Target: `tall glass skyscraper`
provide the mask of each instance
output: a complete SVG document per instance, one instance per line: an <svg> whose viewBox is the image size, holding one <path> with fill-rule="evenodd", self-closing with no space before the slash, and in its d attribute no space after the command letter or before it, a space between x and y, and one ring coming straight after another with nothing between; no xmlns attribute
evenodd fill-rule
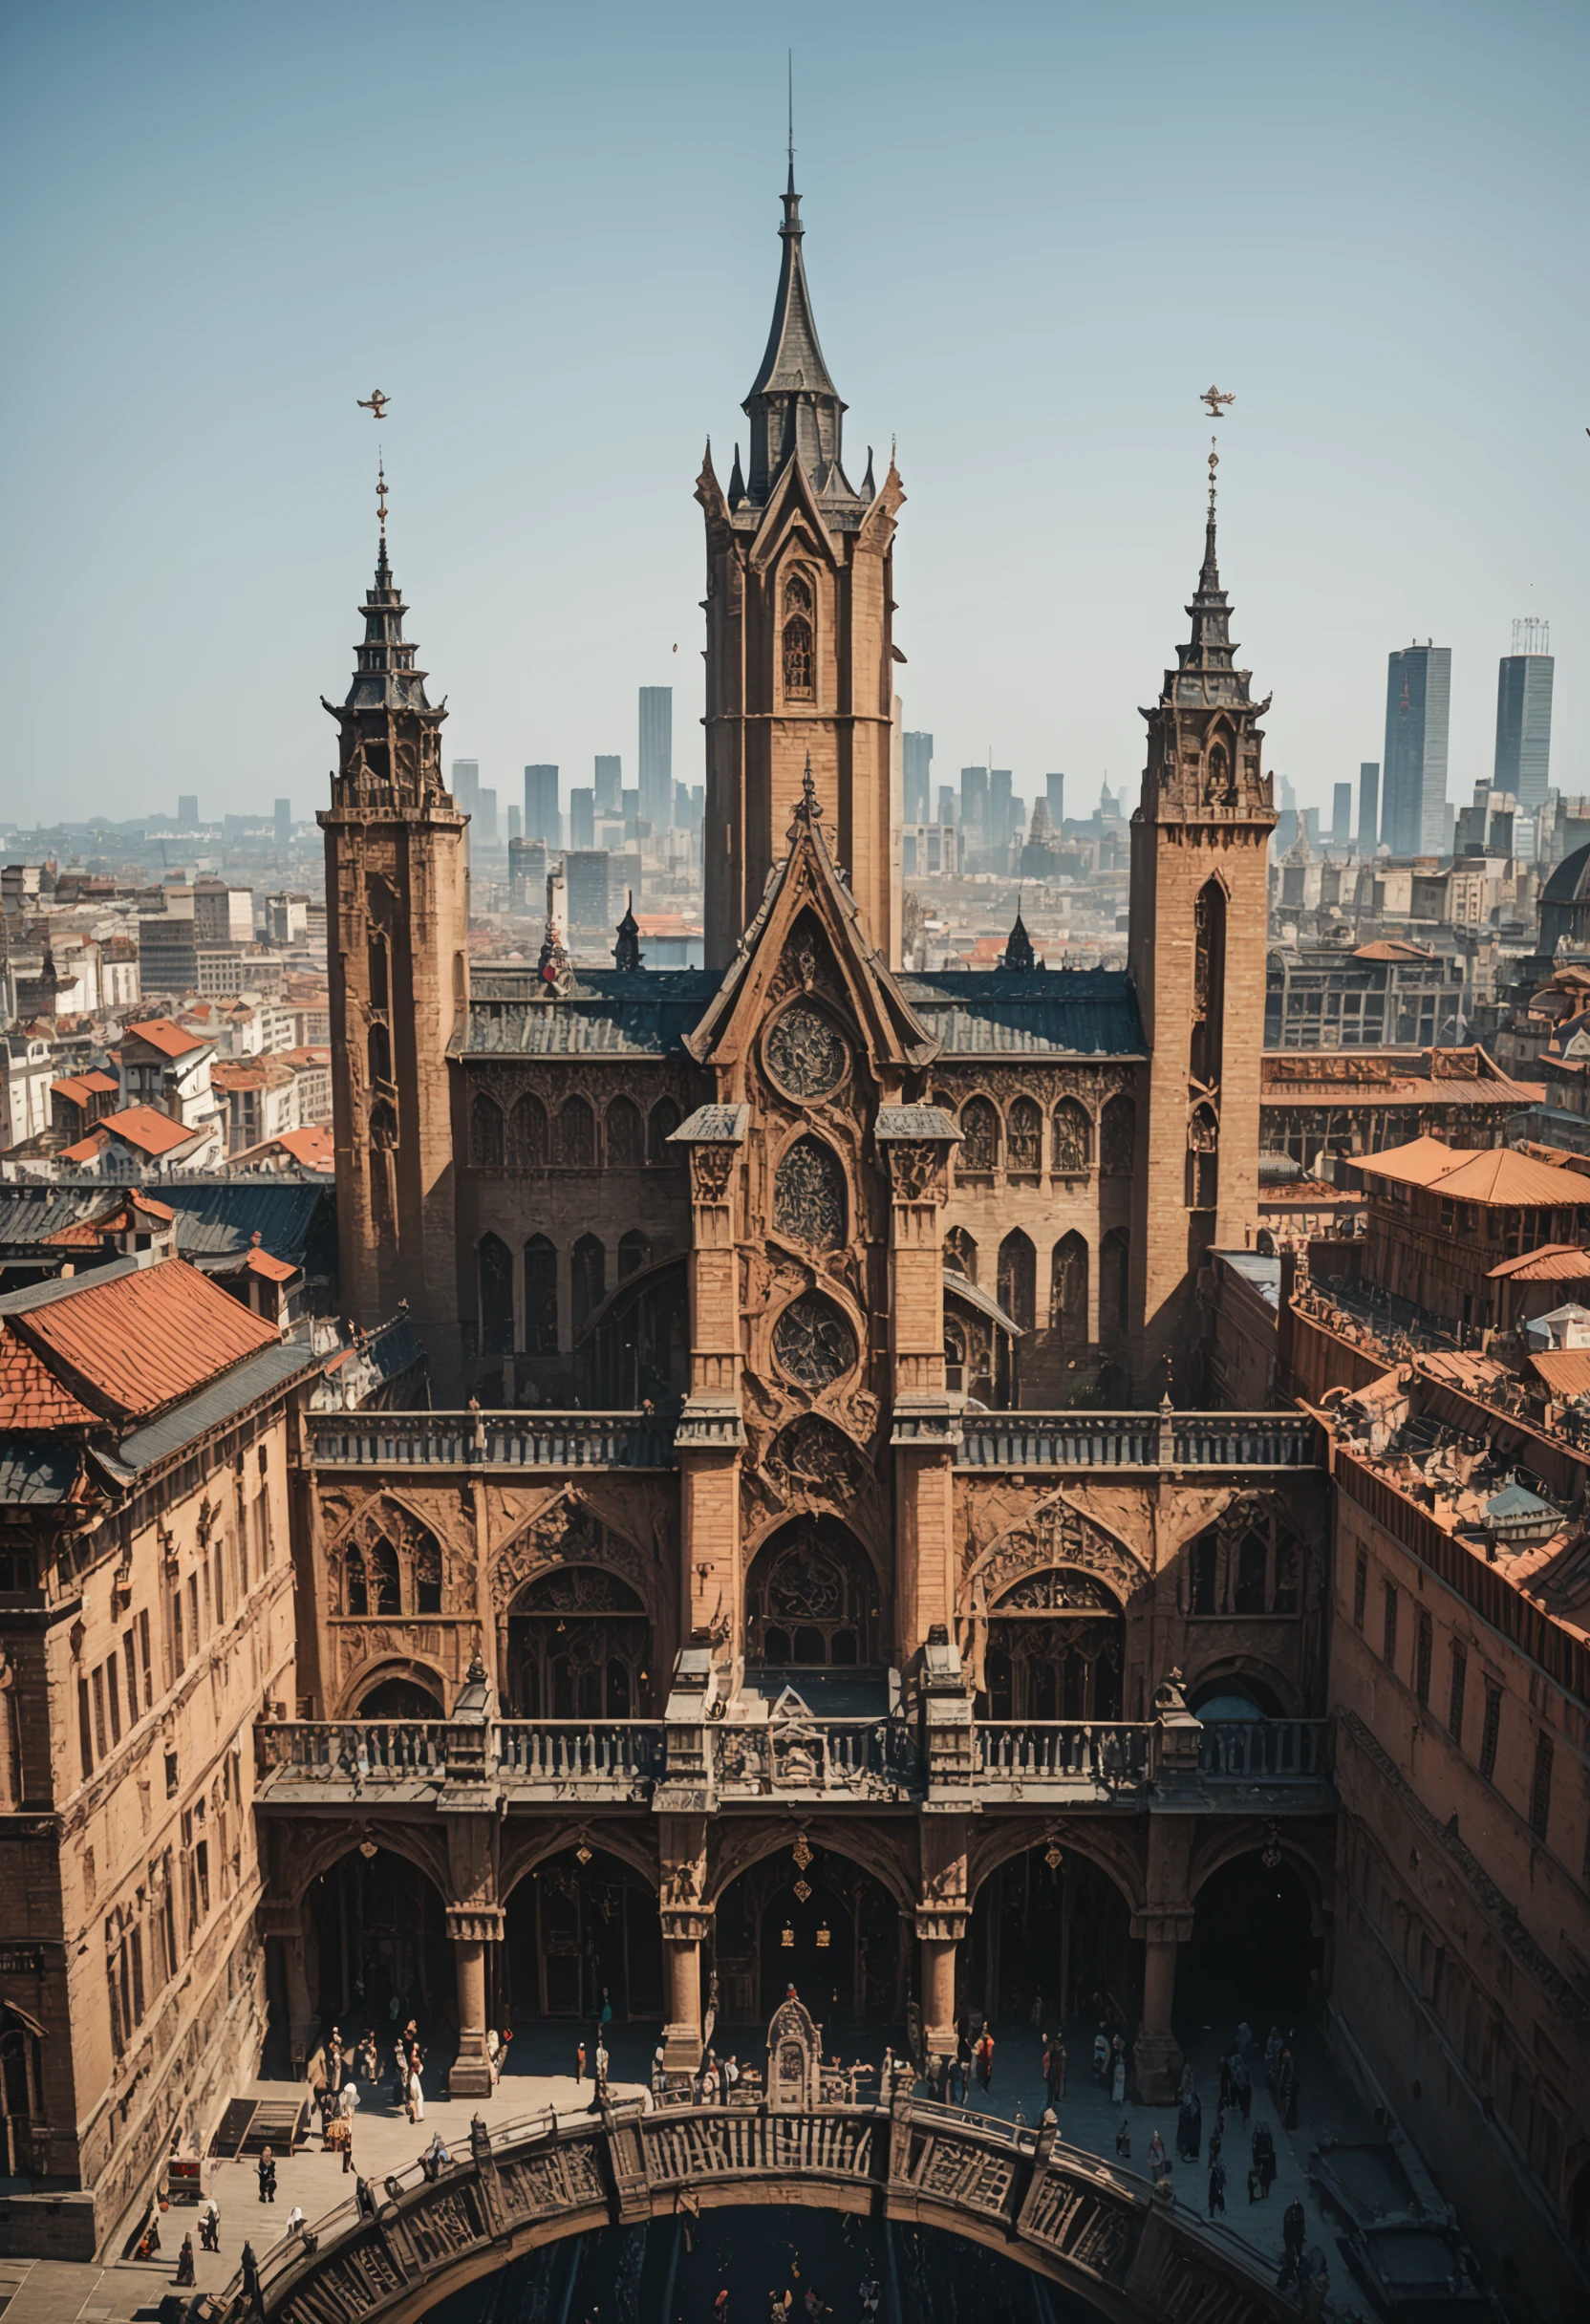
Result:
<svg viewBox="0 0 1590 2324"><path fill-rule="evenodd" d="M526 766L524 770L525 799L525 836L532 841L540 840L552 849L561 844L559 803L559 770L556 764L540 764Z"/></svg>
<svg viewBox="0 0 1590 2324"><path fill-rule="evenodd" d="M934 739L931 733L908 730L903 736L903 821L908 824L925 824L931 820L930 798Z"/></svg>
<svg viewBox="0 0 1590 2324"><path fill-rule="evenodd" d="M1379 793L1380 766L1378 763L1361 763L1359 786L1358 849L1360 854L1367 858L1373 855L1379 843Z"/></svg>
<svg viewBox="0 0 1590 2324"><path fill-rule="evenodd" d="M1388 658L1381 837L1395 855L1440 854L1445 841L1451 650L1428 643L1394 651Z"/></svg>
<svg viewBox="0 0 1590 2324"><path fill-rule="evenodd" d="M674 787L672 772L672 687L641 687L638 691L639 712L638 747L639 818L651 825L654 834L671 829L674 819Z"/></svg>
<svg viewBox="0 0 1590 2324"><path fill-rule="evenodd" d="M1530 619L1514 623L1514 654L1499 660L1493 788L1514 793L1523 811L1536 815L1544 807L1548 786L1555 660L1549 651L1549 624Z"/></svg>

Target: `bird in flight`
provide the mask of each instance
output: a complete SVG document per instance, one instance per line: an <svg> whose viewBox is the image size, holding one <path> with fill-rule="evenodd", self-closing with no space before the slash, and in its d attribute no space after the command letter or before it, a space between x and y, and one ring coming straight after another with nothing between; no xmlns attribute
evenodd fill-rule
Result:
<svg viewBox="0 0 1590 2324"><path fill-rule="evenodd" d="M1222 407L1232 404L1235 400L1234 394L1224 394L1215 387L1201 392L1200 400L1205 404L1211 418L1218 419L1223 416Z"/></svg>
<svg viewBox="0 0 1590 2324"><path fill-rule="evenodd" d="M375 390L369 399L356 399L357 408L371 411L378 421L383 419L390 399L382 391Z"/></svg>

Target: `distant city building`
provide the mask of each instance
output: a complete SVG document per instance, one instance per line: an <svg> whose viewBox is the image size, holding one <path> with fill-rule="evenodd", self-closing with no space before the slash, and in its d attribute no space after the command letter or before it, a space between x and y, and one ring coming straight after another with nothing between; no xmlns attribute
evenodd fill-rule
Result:
<svg viewBox="0 0 1590 2324"><path fill-rule="evenodd" d="M181 794L178 799L177 819L180 828L193 829L199 824L199 803L197 794Z"/></svg>
<svg viewBox="0 0 1590 2324"><path fill-rule="evenodd" d="M493 787L481 787L478 791L473 829L475 838L482 844L496 844L499 838L497 790Z"/></svg>
<svg viewBox="0 0 1590 2324"><path fill-rule="evenodd" d="M1351 841L1352 787L1349 783L1338 783L1333 787L1333 802L1331 838L1332 845L1345 848Z"/></svg>
<svg viewBox="0 0 1590 2324"><path fill-rule="evenodd" d="M903 737L903 821L906 827L928 824L930 816L930 791L934 739L931 733L908 730Z"/></svg>
<svg viewBox="0 0 1590 2324"><path fill-rule="evenodd" d="M987 842L992 847L1002 847L1009 843L1013 828L1012 769L991 769L989 776L987 817Z"/></svg>
<svg viewBox="0 0 1590 2324"><path fill-rule="evenodd" d="M506 810L506 837L510 845L523 836L523 824L522 811L517 805L509 805Z"/></svg>
<svg viewBox="0 0 1590 2324"><path fill-rule="evenodd" d="M524 833L526 839L543 841L548 847L556 848L562 841L558 793L559 770L556 764L526 764L524 770L525 803Z"/></svg>
<svg viewBox="0 0 1590 2324"><path fill-rule="evenodd" d="M508 849L509 909L514 912L540 915L545 907L548 850L546 843L540 838L509 837Z"/></svg>
<svg viewBox="0 0 1590 2324"><path fill-rule="evenodd" d="M1395 854L1438 853L1447 835L1446 799L1450 688L1450 650L1426 642L1393 652L1388 657L1381 838Z"/></svg>
<svg viewBox="0 0 1590 2324"><path fill-rule="evenodd" d="M956 825L957 821L957 805L956 791L952 786L945 785L938 787L938 811L937 820L940 825Z"/></svg>
<svg viewBox="0 0 1590 2324"><path fill-rule="evenodd" d="M1499 661L1498 674L1493 787L1513 793L1522 811L1537 816L1545 806L1548 788L1555 660L1548 650L1549 629L1544 622L1521 621L1515 624L1515 652Z"/></svg>
<svg viewBox="0 0 1590 2324"><path fill-rule="evenodd" d="M1379 788L1380 767L1378 763L1361 763L1359 785L1359 811L1358 845L1360 855L1372 856L1379 843Z"/></svg>
<svg viewBox="0 0 1590 2324"><path fill-rule="evenodd" d="M573 850L590 851L594 846L595 813L595 795L593 789L587 787L576 787L569 793L569 844Z"/></svg>
<svg viewBox="0 0 1590 2324"><path fill-rule="evenodd" d="M638 691L638 786L640 794L639 818L650 823L655 833L668 829L674 822L674 789L672 768L672 731L673 691L671 687L641 687Z"/></svg>
<svg viewBox="0 0 1590 2324"><path fill-rule="evenodd" d="M278 843L286 844L290 838L292 826L291 803L290 798L278 798L274 803L273 818L274 822L274 834Z"/></svg>
<svg viewBox="0 0 1590 2324"><path fill-rule="evenodd" d="M593 792L595 812L616 814L621 812L622 783L621 757L617 755L597 755L594 760Z"/></svg>
<svg viewBox="0 0 1590 2324"><path fill-rule="evenodd" d="M908 879L915 878L955 877L958 870L959 835L954 824L907 824L902 827L902 876Z"/></svg>
<svg viewBox="0 0 1590 2324"><path fill-rule="evenodd" d="M1349 951L1343 947L1271 947L1267 961L1265 1047L1288 1050L1450 1044L1463 1038L1464 959L1407 941L1384 939Z"/></svg>
<svg viewBox="0 0 1590 2324"><path fill-rule="evenodd" d="M1058 834L1064 828L1064 787L1065 778L1064 772L1048 772L1045 776L1045 794L1050 819L1054 831Z"/></svg>
<svg viewBox="0 0 1590 2324"><path fill-rule="evenodd" d="M451 768L451 785L453 800L461 811L473 817L477 811L480 785L478 761L471 759L454 760Z"/></svg>
<svg viewBox="0 0 1590 2324"><path fill-rule="evenodd" d="M978 850L989 842L989 776L987 767L977 765L962 768L960 774L960 797L958 820L964 848Z"/></svg>
<svg viewBox="0 0 1590 2324"><path fill-rule="evenodd" d="M607 850L570 850L564 858L569 929L590 932L606 929L611 925L610 899L610 871L612 859ZM575 802L583 795L577 791L572 795Z"/></svg>

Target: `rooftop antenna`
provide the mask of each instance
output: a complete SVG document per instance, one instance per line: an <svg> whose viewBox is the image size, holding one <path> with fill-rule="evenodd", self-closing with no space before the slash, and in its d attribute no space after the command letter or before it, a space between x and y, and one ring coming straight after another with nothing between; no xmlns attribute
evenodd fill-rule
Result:
<svg viewBox="0 0 1590 2324"><path fill-rule="evenodd" d="M794 157L793 131L792 61L792 47L786 53L788 133L788 163L791 184L793 182L793 161Z"/></svg>

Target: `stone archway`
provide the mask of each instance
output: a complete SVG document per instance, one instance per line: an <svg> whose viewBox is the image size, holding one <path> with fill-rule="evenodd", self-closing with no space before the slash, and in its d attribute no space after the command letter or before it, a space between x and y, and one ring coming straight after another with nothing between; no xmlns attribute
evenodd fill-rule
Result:
<svg viewBox="0 0 1590 2324"><path fill-rule="evenodd" d="M518 2017L591 2021L607 2003L619 2023L636 2019L660 2022L663 2015L662 1944L655 1878L582 1833L522 1868L505 1896L505 2005Z"/></svg>
<svg viewBox="0 0 1590 2324"><path fill-rule="evenodd" d="M427 2043L440 2030L456 2027L456 1982L452 1946L446 1933L445 1900L433 1879L409 1856L369 1840L351 1843L306 1883L301 1907L310 2009L324 2030L335 2021L347 2035L367 2022L381 2032L391 2027L391 2000L399 2002L399 2024L414 2015Z"/></svg>
<svg viewBox="0 0 1590 2324"><path fill-rule="evenodd" d="M899 1902L876 1871L837 1848L809 1839L803 1826L726 1882L719 1896L713 1926L713 1964L718 1982L720 2023L754 2027L765 2023L791 1982L813 2016L830 2032L836 2025L903 2025L912 1976L912 1943Z"/></svg>
<svg viewBox="0 0 1590 2324"><path fill-rule="evenodd" d="M882 1594L871 1561L858 1537L836 1517L809 1513L784 1521L764 1540L752 1560L745 1584L747 1661L769 1669L798 1670L827 1668L874 1668L882 1657L884 1636Z"/></svg>

